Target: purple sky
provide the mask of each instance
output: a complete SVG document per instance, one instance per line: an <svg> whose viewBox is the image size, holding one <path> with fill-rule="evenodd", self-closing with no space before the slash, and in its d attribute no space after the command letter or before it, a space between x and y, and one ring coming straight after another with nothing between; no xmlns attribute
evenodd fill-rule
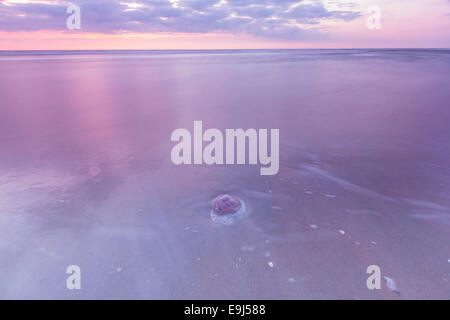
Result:
<svg viewBox="0 0 450 320"><path fill-rule="evenodd" d="M76 0L68 2L57 0L0 0L0 49L17 48L37 48L57 47L62 44L80 48L94 38L100 48L103 42L118 46L156 47L185 47L192 42L194 47L215 48L222 44L227 47L250 45L268 47L450 47L450 0L444 0L358 0L349 1L327 0L135 0ZM81 9L82 30L72 31L66 28L67 6L76 3ZM382 30L368 30L366 22L370 15L366 9L376 4L382 12ZM150 46L147 39L152 39Z"/></svg>

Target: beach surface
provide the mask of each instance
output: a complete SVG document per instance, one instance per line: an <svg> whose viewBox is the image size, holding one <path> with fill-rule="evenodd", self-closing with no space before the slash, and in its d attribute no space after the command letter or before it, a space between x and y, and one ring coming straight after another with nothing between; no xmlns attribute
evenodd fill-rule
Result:
<svg viewBox="0 0 450 320"><path fill-rule="evenodd" d="M274 50L260 51L11 52L0 52L0 299L446 299L450 299L450 61L450 50ZM171 133L178 128L192 129L194 120L202 120L205 128L280 129L280 170L276 176L260 176L260 165L190 165L175 166L171 160ZM228 224L212 219L211 203L216 196L227 193L240 198L246 211ZM368 266L379 265L382 274L396 283L382 281L381 290L369 290L366 285ZM71 264L81 267L82 290L66 289L67 269Z"/></svg>

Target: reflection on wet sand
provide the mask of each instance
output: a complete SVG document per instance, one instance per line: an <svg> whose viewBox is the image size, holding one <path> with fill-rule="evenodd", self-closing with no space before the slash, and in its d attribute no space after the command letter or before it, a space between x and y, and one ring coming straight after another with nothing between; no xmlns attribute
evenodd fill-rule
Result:
<svg viewBox="0 0 450 320"><path fill-rule="evenodd" d="M345 52L296 51L174 54L131 53L112 56L105 54L0 57L0 112L0 298L141 298L208 299L387 298L449 298L450 260L450 182L448 136L450 114L447 105L450 94L441 84L449 81L450 61L448 51L375 51L368 55L358 50ZM174 129L185 127L200 119L213 128L280 128L280 172L273 176L261 176L256 166L174 166L170 159L171 145L170 136ZM211 216L213 198L227 193L241 200L245 213L217 224ZM366 289L366 267L374 264L380 266L384 279L382 291ZM66 267L75 264L82 268L82 291L65 289Z"/></svg>

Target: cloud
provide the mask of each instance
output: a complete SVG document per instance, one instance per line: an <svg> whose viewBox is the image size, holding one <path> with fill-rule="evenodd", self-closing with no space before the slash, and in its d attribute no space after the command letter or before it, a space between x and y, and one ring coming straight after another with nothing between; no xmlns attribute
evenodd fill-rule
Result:
<svg viewBox="0 0 450 320"><path fill-rule="evenodd" d="M332 10L327 9L321 1L307 2L299 0L121 0L75 0L71 2L81 7L82 17L82 31L87 32L113 33L124 32L153 32L206 33L210 32L225 33L243 33L262 37L295 39L304 37L316 31L310 27L327 20L349 21L358 18L362 13L342 9ZM0 31L39 30L65 30L65 22L68 16L66 10L69 3L61 1L41 1L17 2L13 0L0 0Z"/></svg>

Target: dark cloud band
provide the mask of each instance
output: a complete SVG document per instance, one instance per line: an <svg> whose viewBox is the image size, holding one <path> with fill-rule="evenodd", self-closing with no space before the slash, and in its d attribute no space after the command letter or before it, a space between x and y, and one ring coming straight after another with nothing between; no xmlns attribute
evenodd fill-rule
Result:
<svg viewBox="0 0 450 320"><path fill-rule="evenodd" d="M162 0L76 0L71 2L81 7L82 11L82 31L87 32L114 33L126 31L133 32L172 32L205 33L209 32L244 33L264 37L287 38L303 38L312 31L305 31L303 25L314 25L326 20L338 20L347 21L352 20L360 16L360 12L341 10L329 11L320 1L303 5L302 0L183 0L176 1ZM60 2L54 4L46 3L9 3L5 0L0 0L0 30L6 31L59 30L65 30L66 9L68 4Z"/></svg>

